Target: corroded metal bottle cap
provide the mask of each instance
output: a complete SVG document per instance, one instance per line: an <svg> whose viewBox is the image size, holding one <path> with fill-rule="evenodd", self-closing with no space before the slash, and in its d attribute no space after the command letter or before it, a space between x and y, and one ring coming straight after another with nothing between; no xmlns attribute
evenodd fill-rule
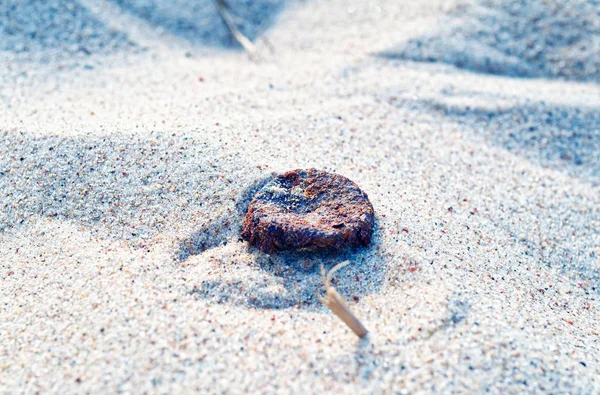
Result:
<svg viewBox="0 0 600 395"><path fill-rule="evenodd" d="M347 246L365 246L370 243L373 231L374 219L373 207L366 194L354 182L343 176L316 169L297 169L278 176L265 185L254 197L249 206L242 231L242 238L266 253L271 253L277 250L295 250L340 249Z"/></svg>

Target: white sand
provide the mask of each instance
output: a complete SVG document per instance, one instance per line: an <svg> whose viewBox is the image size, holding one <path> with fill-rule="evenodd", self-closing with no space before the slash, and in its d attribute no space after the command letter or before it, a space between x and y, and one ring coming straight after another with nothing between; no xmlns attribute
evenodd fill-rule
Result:
<svg viewBox="0 0 600 395"><path fill-rule="evenodd" d="M280 2L255 2L251 11L272 21L266 34L277 50L274 54L259 40L263 61L252 64L244 53L221 46L231 41L208 1L169 7L167 0L52 1L43 7L28 1L2 2L0 12L0 393L224 392L311 393L551 392L600 393L600 104L598 26L583 23L565 27L563 21L600 9L598 1L564 3L556 22L552 17L558 0L517 7L516 15L542 16L540 31L507 29L515 44L479 39L478 25L489 39L497 22L505 34L507 9L489 1L465 3L305 1L283 5L279 13L269 11ZM335 256L264 255L239 240L239 225L254 190L272 172L312 166L338 172L357 182L370 195L379 222L372 247ZM318 263L330 266L346 258L354 263L340 272L335 285L371 333L361 342L315 298L322 289ZM523 53L522 31L537 47L567 28L573 40L538 57ZM402 48L420 42L426 51L448 48L434 60L405 55ZM250 20L247 34L260 34L256 18ZM466 26L457 39L446 26ZM514 78L519 72L544 78Z"/></svg>

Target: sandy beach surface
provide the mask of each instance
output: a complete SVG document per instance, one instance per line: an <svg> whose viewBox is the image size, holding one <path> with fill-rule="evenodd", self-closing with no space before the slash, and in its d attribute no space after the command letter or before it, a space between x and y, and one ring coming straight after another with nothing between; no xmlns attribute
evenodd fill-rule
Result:
<svg viewBox="0 0 600 395"><path fill-rule="evenodd" d="M254 62L237 46L211 0L10 0L0 2L0 393L522 393L600 393L600 3L596 1L286 1L280 0L230 1L232 14L243 32L255 41L261 58ZM368 195L376 212L376 227L371 247L332 254L264 254L240 239L241 223L253 194L275 173L309 166L335 172L354 180ZM335 276L334 285L371 333L361 341L318 300L324 289L318 265L329 268L347 259L352 262Z"/></svg>

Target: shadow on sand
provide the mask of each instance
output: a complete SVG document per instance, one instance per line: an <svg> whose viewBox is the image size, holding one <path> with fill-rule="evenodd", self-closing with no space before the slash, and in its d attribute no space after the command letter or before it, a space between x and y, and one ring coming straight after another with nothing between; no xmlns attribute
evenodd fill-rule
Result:
<svg viewBox="0 0 600 395"><path fill-rule="evenodd" d="M600 106L581 107L535 102L493 109L468 105L457 105L431 100L420 101L432 112L439 114L454 122L463 123L475 133L484 134L495 144L532 162L544 167L549 167L598 186L600 182Z"/></svg>
<svg viewBox="0 0 600 395"><path fill-rule="evenodd" d="M117 51L134 52L143 50L139 43L134 42L127 34L127 29L109 26L91 10L76 0L47 1L23 0L0 5L0 50L15 54L21 58L47 61L65 61L69 59L81 60L91 55L108 55ZM214 0L185 1L181 0L108 0L117 5L119 9L154 26L186 40L191 44L227 48L240 48L218 12ZM277 16L285 6L285 0L262 0L258 1L232 0L226 3L230 6L229 11L238 29L251 40L255 40L275 22Z"/></svg>
<svg viewBox="0 0 600 395"><path fill-rule="evenodd" d="M236 242L224 247L205 251L206 257L197 265L203 265L203 281L193 286L189 293L196 297L221 303L245 306L262 309L283 309L293 307L322 308L318 297L324 293L324 289L320 266L328 270L337 264L349 259L352 263L337 273L332 282L339 292L351 302L359 300L361 296L376 292L383 284L387 265L385 254L380 252L380 235L376 230L371 245L367 248L346 250L334 252L281 252L271 255L265 254L243 242Z"/></svg>
<svg viewBox="0 0 600 395"><path fill-rule="evenodd" d="M195 1L175 0L171 1L161 0L111 0L123 10L169 32L174 35L181 37L193 44L229 48L238 48L239 46L219 14L214 0L199 0ZM241 0L231 0L226 3L237 27L249 40L254 41L274 23L277 16L285 6L285 0L261 0L257 1Z"/></svg>
<svg viewBox="0 0 600 395"><path fill-rule="evenodd" d="M585 1L570 5L560 1L533 0L529 1L511 1L481 0L472 4L460 5L447 15L443 15L430 32L407 41L378 55L387 58L395 58L426 62L440 62L476 72L517 77L561 78L584 81L600 81L600 67L597 54L597 43L600 36L600 8L596 0Z"/></svg>
<svg viewBox="0 0 600 395"><path fill-rule="evenodd" d="M0 5L0 50L22 55L30 53L47 54L51 59L73 57L84 57L94 54L108 54L120 50L135 50L137 45L129 40L126 34L110 28L96 17L92 12L75 0L49 1L39 1L33 0L13 1L9 0L7 4Z"/></svg>

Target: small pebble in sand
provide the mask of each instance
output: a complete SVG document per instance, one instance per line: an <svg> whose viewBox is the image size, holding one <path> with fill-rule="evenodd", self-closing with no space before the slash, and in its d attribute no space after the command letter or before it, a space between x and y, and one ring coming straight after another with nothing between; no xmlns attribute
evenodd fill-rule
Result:
<svg viewBox="0 0 600 395"><path fill-rule="evenodd" d="M242 238L268 254L278 250L297 250L302 249L313 250L325 248L338 249L347 246L367 246L370 242L373 231L374 217L373 207L366 194L355 183L343 176L315 169L302 170L298 169L277 176L263 187L255 196L249 206L242 232Z"/></svg>

